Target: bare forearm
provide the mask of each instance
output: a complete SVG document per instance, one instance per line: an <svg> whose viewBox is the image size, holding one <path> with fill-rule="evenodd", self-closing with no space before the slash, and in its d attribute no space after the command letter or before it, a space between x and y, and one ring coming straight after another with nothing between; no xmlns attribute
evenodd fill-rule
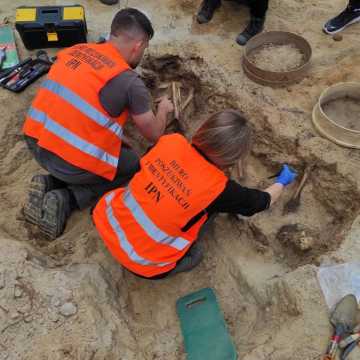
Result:
<svg viewBox="0 0 360 360"><path fill-rule="evenodd" d="M156 143L159 138L163 133L165 129L166 119L166 110L160 109L155 117L154 112L150 111L147 113L139 115L133 115L132 117L134 122L142 136L144 136L148 141L152 143Z"/></svg>
<svg viewBox="0 0 360 360"><path fill-rule="evenodd" d="M167 111L160 107L159 108L156 115L156 130L155 130L157 137L155 140L156 141L164 132L166 127L167 119Z"/></svg>
<svg viewBox="0 0 360 360"><path fill-rule="evenodd" d="M270 194L271 198L271 202L270 206L276 202L279 198L284 188L284 187L282 184L278 183L274 183L274 184L265 189L264 191Z"/></svg>

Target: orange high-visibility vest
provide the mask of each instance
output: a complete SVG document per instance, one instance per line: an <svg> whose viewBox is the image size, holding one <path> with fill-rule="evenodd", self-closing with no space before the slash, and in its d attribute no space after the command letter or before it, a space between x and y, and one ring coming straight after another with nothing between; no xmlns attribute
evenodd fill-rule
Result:
<svg viewBox="0 0 360 360"><path fill-rule="evenodd" d="M104 44L79 44L59 52L56 63L52 66L47 78L43 83L28 112L23 129L25 134L38 140L38 145L52 152L66 161L80 168L110 180L115 177L121 147L123 128L128 116L128 112L126 108L119 117L113 118L102 107L99 98L100 91L108 81L130 67L111 43Z"/></svg>
<svg viewBox="0 0 360 360"><path fill-rule="evenodd" d="M150 277L167 272L174 268L177 262L188 250L192 243L196 240L201 227L207 219L207 215L204 210L217 198L224 189L228 180L225 174L199 154L183 136L176 134L162 136L154 148L141 159L141 169L134 177L126 188L121 188L107 193L99 202L93 212L93 218L98 231L112 255L125 267L135 273L145 277ZM203 211L203 216L187 231L181 230L191 219Z"/></svg>

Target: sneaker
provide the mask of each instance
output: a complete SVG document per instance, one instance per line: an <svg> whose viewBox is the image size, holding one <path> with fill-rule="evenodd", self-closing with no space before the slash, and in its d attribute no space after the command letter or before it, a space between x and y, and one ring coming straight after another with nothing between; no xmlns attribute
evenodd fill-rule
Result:
<svg viewBox="0 0 360 360"><path fill-rule="evenodd" d="M119 3L119 0L100 0L100 2L106 5L114 5Z"/></svg>
<svg viewBox="0 0 360 360"><path fill-rule="evenodd" d="M325 33L329 34L333 34L337 33L341 31L348 26L355 23L360 21L360 7L359 9L353 8L349 5L345 10L335 17L331 19L324 25L323 30Z"/></svg>
<svg viewBox="0 0 360 360"><path fill-rule="evenodd" d="M248 25L243 32L238 35L236 39L236 41L239 45L244 46L251 38L259 33L263 30L265 21L265 18L256 18L252 17L249 24Z"/></svg>
<svg viewBox="0 0 360 360"><path fill-rule="evenodd" d="M201 5L200 9L197 15L197 20L199 24L208 23L212 18L214 14L215 10L221 6L221 2L220 0L214 1L215 0L208 1L210 0L204 0Z"/></svg>
<svg viewBox="0 0 360 360"><path fill-rule="evenodd" d="M55 178L50 175L35 175L31 180L28 197L28 202L24 206L23 212L25 220L33 224L38 224L41 217L42 211L42 205L44 197L47 192L52 190L56 188L55 183Z"/></svg>
<svg viewBox="0 0 360 360"><path fill-rule="evenodd" d="M70 206L70 197L69 190L64 188L47 192L44 197L42 207L42 215L39 221L39 226L40 232L51 240L53 240L60 236L64 231L66 224L67 220L71 213Z"/></svg>

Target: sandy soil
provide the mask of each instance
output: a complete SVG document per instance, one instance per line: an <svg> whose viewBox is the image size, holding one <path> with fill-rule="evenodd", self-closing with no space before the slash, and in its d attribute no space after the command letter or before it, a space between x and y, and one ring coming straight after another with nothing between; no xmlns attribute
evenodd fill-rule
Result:
<svg viewBox="0 0 360 360"><path fill-rule="evenodd" d="M360 81L359 25L346 29L342 42L336 42L321 32L321 24L345 6L345 1L272 1L265 29L292 31L305 37L313 47L313 65L307 77L299 84L279 89L259 86L247 79L241 68L242 49L233 41L248 21L248 9L231 2L225 2L210 24L199 26L193 18L200 1L168 0L158 1L124 0L120 4L138 7L147 13L155 23L156 33L142 67L156 73L150 84L154 93L159 82L179 80L187 90L194 87L195 101L187 107L185 119L189 134L209 113L228 107L238 107L248 115L256 134L253 151L248 163L244 185L263 187L269 184L267 177L278 171L281 163L287 162L302 172L309 163L316 166L302 193L300 207L296 213L283 214L284 205L294 189L287 190L279 203L271 209L250 219L236 219L223 215L218 217L214 228L204 240L205 261L193 272L162 281L152 282L136 278L121 269L107 252L95 231L87 211L75 213L70 220L65 234L54 242L48 243L22 221L21 210L32 174L41 171L26 149L21 134L23 119L39 84L34 85L20 95L0 91L0 196L2 203L0 222L0 242L2 250L0 265L0 359L73 359L170 360L185 359L180 329L175 310L176 299L190 292L209 286L215 289L240 358L246 360L319 360L331 333L327 309L316 279L317 265L356 260L360 250L360 152L339 147L320 137L311 126L311 111L319 96L326 87L341 81ZM113 14L119 8L102 6L97 0L78 0L86 9L90 41L107 31ZM14 10L24 2L1 0L0 16L14 21ZM38 0L38 4L71 4L69 0ZM164 65L162 55L176 55L170 65ZM22 58L28 54L18 38L18 45ZM139 152L145 144L140 140Z"/></svg>
<svg viewBox="0 0 360 360"><path fill-rule="evenodd" d="M360 100L353 98L346 97L331 101L323 105L323 109L326 115L331 119L341 126L346 127L344 128L360 131L360 120L359 116L360 112Z"/></svg>
<svg viewBox="0 0 360 360"><path fill-rule="evenodd" d="M260 68L264 70L278 72L284 72L289 71L295 69L299 67L303 64L303 55L297 47L290 44L288 45L281 45L267 44L253 51L250 55L250 61Z"/></svg>

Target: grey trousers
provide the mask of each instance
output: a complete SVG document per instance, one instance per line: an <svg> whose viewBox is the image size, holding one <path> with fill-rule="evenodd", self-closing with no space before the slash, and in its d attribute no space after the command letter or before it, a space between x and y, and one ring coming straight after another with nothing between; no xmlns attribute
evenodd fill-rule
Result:
<svg viewBox="0 0 360 360"><path fill-rule="evenodd" d="M25 140L30 151L40 166L47 171L54 177L64 183L64 187L67 187L73 194L80 210L95 205L99 198L107 192L116 188L126 185L140 168L139 159L134 151L126 147L122 147L119 160L119 164L115 178L111 181L72 165L56 155L38 146L36 140L25 135Z"/></svg>

